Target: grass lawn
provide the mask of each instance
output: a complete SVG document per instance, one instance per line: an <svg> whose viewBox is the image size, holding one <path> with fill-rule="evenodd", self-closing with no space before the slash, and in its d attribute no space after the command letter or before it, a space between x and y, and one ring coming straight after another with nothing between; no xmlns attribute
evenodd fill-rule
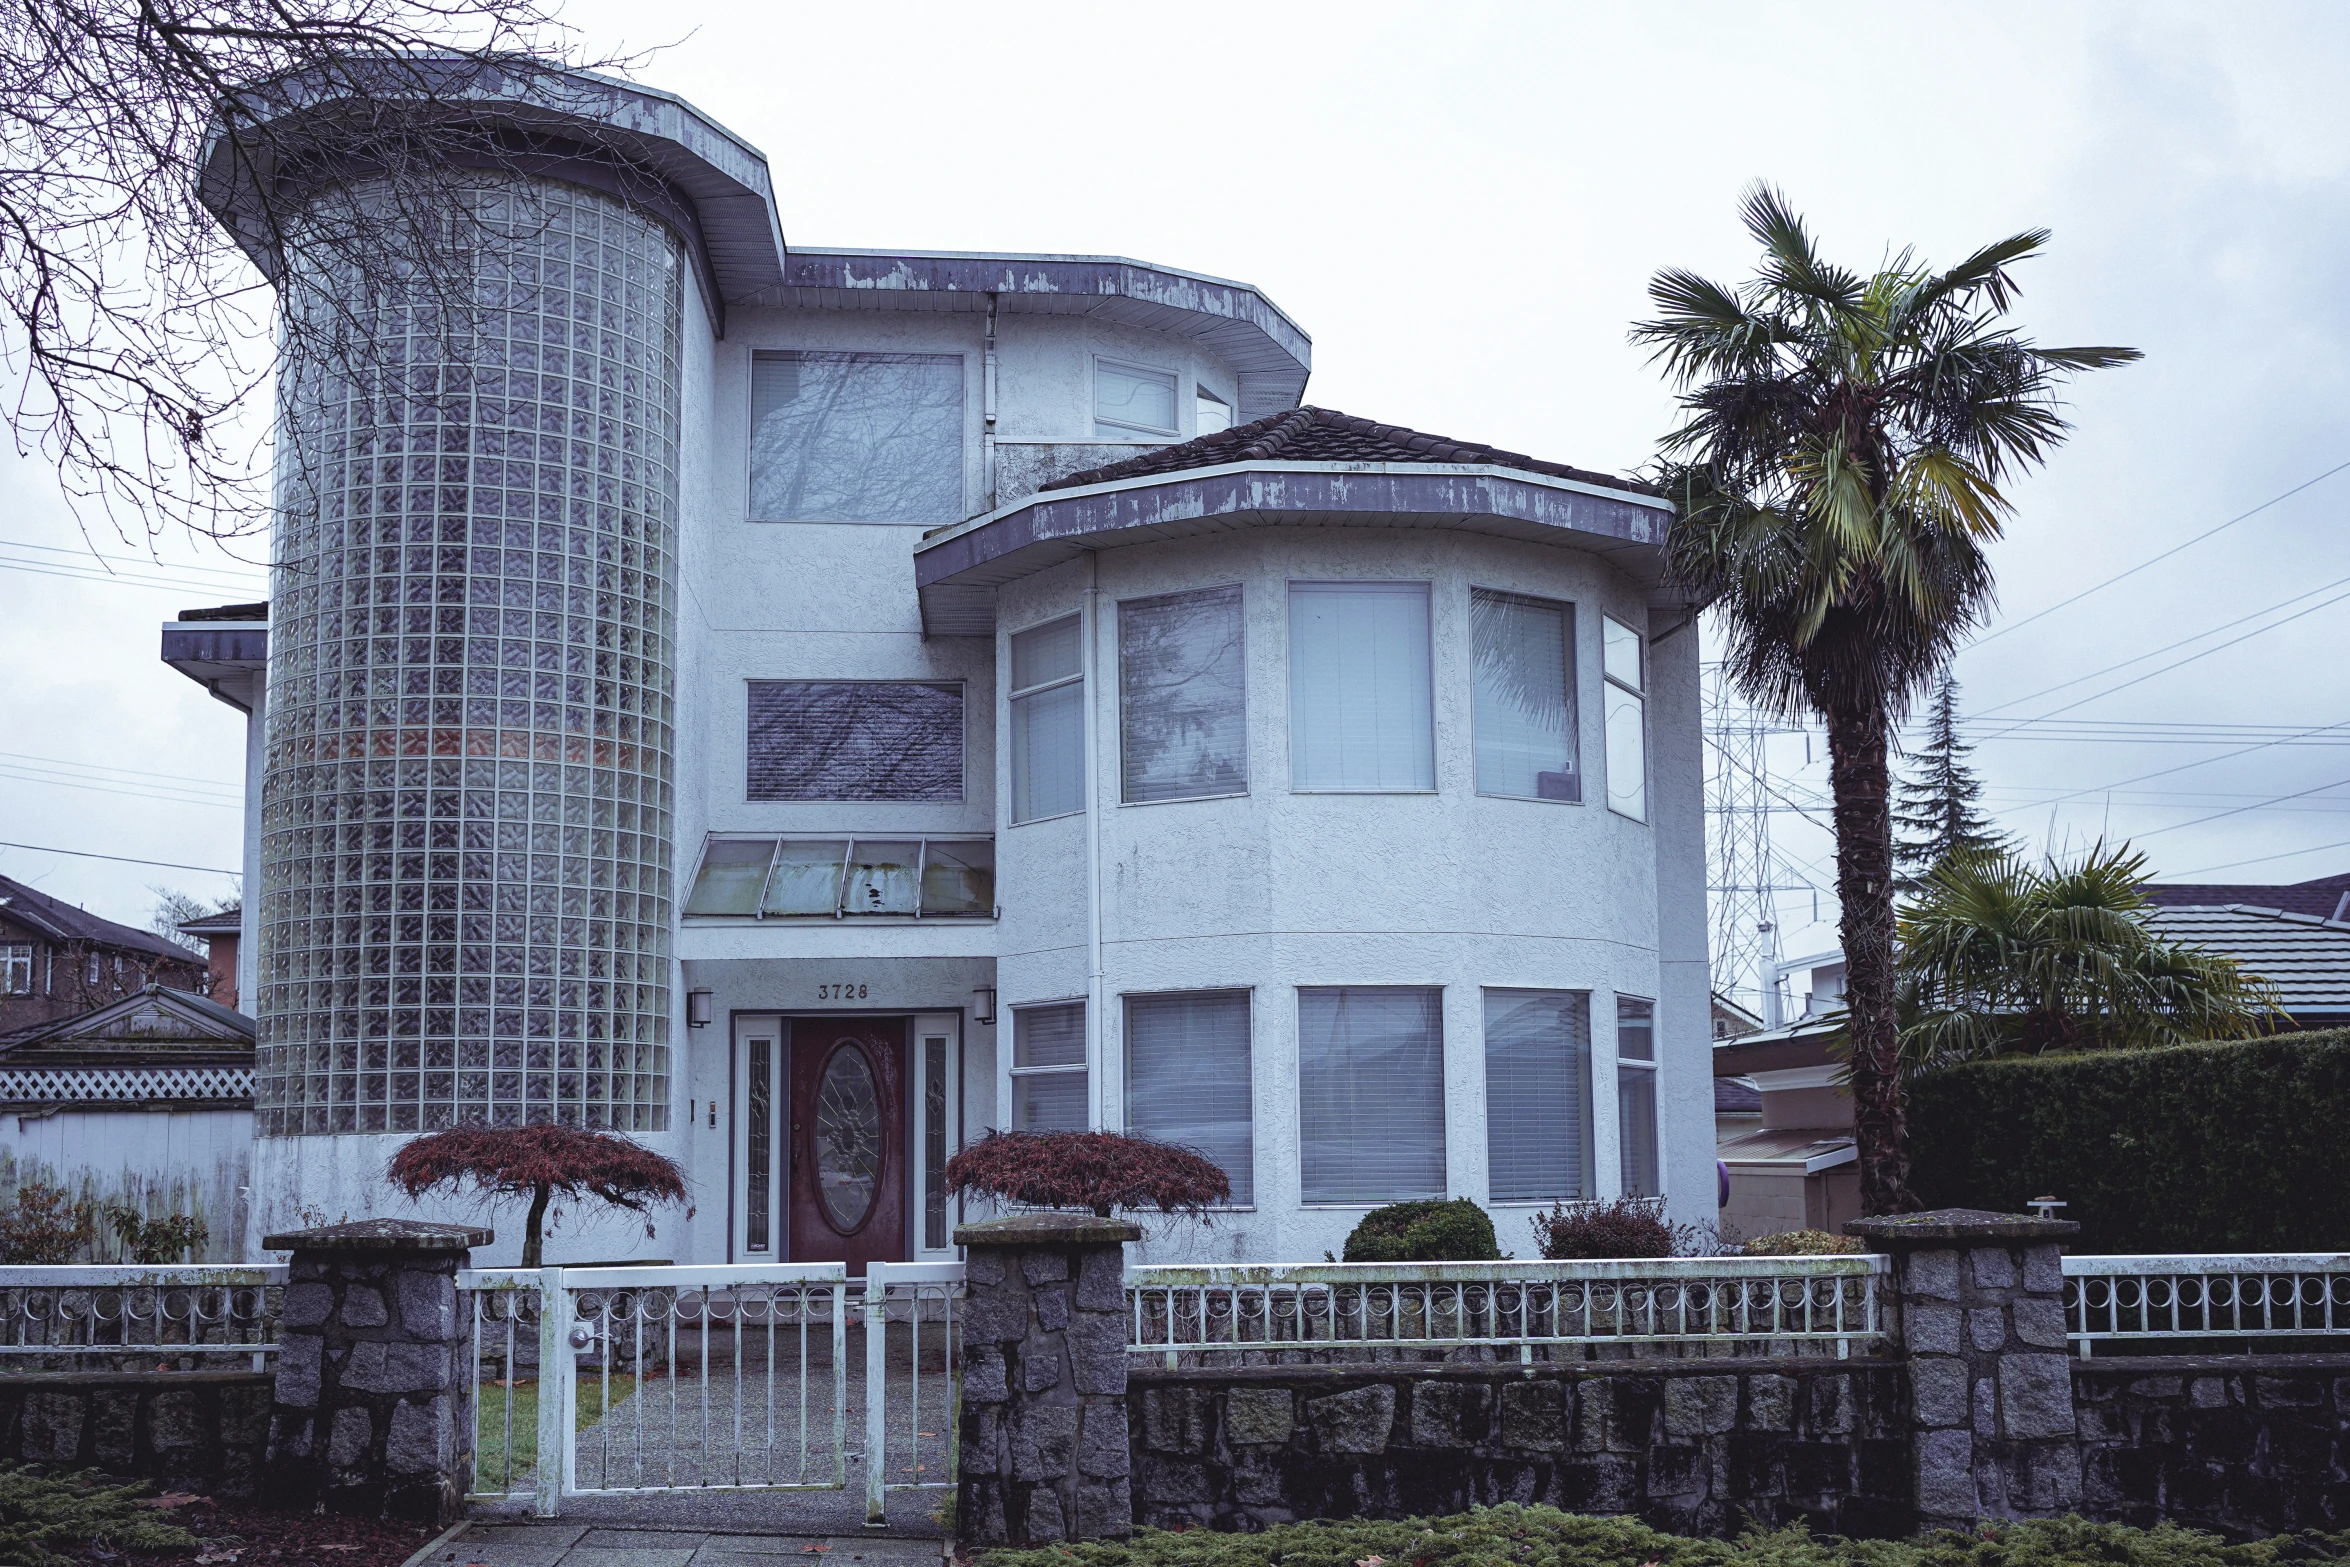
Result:
<svg viewBox="0 0 2350 1567"><path fill-rule="evenodd" d="M482 1383L476 1391L475 1487L479 1491L501 1490L530 1472L536 1463L538 1427L538 1390L536 1382L517 1382L512 1388L512 1468L509 1476L505 1395L508 1390L493 1383ZM586 1430L601 1418L606 1409L603 1377L582 1374L576 1388L575 1430ZM625 1400L635 1389L636 1377L616 1374L609 1379L612 1404Z"/></svg>
<svg viewBox="0 0 2350 1567"><path fill-rule="evenodd" d="M1278 1526L1255 1534L1140 1529L1129 1544L1079 1543L985 1553L981 1567L1293 1567L2269 1567L2350 1560L2350 1534L2306 1534L2232 1545L2217 1537L2167 1525L2146 1530L2067 1519L1984 1525L1977 1533L1942 1532L1907 1541L1853 1541L1801 1529L1753 1530L1733 1541L1667 1535L1628 1518L1573 1515L1548 1508L1508 1505L1445 1518L1386 1521L1351 1519Z"/></svg>

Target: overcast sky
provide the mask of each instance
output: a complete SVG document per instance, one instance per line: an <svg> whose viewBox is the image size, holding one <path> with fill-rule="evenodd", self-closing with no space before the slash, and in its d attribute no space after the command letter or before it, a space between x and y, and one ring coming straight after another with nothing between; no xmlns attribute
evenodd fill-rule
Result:
<svg viewBox="0 0 2350 1567"><path fill-rule="evenodd" d="M684 96L767 152L787 241L815 245L1122 254L1255 283L1314 337L1314 403L1594 468L1635 469L1673 417L1661 382L1624 339L1656 268L1681 264L1736 281L1754 261L1734 210L1753 179L1781 184L1839 259L1866 267L1903 244L1940 263L2027 226L2054 229L2049 255L2025 269L2020 323L2043 343L2127 343L2148 360L2076 384L2077 435L2044 473L2014 487L2018 513L1999 552L2000 619L1957 663L1997 816L2033 846L2131 837L2166 879L2288 881L2350 871L2350 673L2338 651L2350 609L2350 471L2318 483L2076 605L2013 624L2348 462L2350 12L2331 6L1848 5L1045 7L586 4L569 11L594 52L677 41L639 75ZM0 473L0 839L217 867L237 865L241 717L156 662L158 625L183 606L261 596L260 578L211 546L167 549L169 588L86 583L26 570L80 544L52 473L26 461ZM0 849L0 871L121 920L145 924L159 883L209 897L232 891L226 876ZM1777 823L1785 886L1832 882L1828 838L1792 813ZM1774 788L1796 806L1825 799L1825 773L1793 733L1772 741ZM1831 945L1833 902L1778 893L1784 951ZM2339 723L2334 733L2214 761L2264 740ZM2154 671L2304 610L2302 617L2160 674Z"/></svg>

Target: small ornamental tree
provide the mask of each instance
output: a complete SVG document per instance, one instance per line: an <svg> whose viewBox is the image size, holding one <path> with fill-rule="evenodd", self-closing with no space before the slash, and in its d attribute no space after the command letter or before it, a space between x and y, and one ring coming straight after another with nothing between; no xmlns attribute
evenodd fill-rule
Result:
<svg viewBox="0 0 2350 1567"><path fill-rule="evenodd" d="M1039 1208L1082 1208L1106 1218L1119 1208L1197 1215L1230 1199L1230 1183L1223 1170L1192 1150L1148 1139L1105 1132L994 1132L956 1155L947 1164L943 1175L949 1189Z"/></svg>
<svg viewBox="0 0 2350 1567"><path fill-rule="evenodd" d="M544 1220L552 1198L593 1197L613 1207L643 1213L656 1203L682 1203L688 1198L683 1172L674 1161L617 1134L546 1124L510 1128L460 1128L418 1137L400 1148L389 1163L389 1180L413 1199L439 1187L461 1190L467 1185L492 1198L530 1197L521 1266L532 1269L541 1266Z"/></svg>

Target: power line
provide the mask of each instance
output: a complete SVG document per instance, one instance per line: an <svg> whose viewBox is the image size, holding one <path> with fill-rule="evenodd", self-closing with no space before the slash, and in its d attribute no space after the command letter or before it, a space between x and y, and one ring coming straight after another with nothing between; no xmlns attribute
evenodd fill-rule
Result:
<svg viewBox="0 0 2350 1567"><path fill-rule="evenodd" d="M41 553L154 567L165 570L183 570L249 579L253 573L267 571L268 562L240 562L234 567L214 567L198 562L169 562L154 556L130 556L110 554L90 548L74 548L39 544L28 541L0 538L0 548L29 550Z"/></svg>
<svg viewBox="0 0 2350 1567"><path fill-rule="evenodd" d="M34 845L5 841L0 841L0 848L12 848L36 852L56 854L195 871L240 877L243 871L131 857Z"/></svg>
<svg viewBox="0 0 2350 1567"><path fill-rule="evenodd" d="M235 810L243 809L242 801L206 797L184 792L158 792L133 788L111 787L106 784L59 777L45 777L9 768L6 764L0 764L0 779L79 789L131 798Z"/></svg>
<svg viewBox="0 0 2350 1567"><path fill-rule="evenodd" d="M2177 874L2188 876L2203 874L2214 870L2229 869L2336 849L2350 848L2350 839L2339 842L2288 851L2252 858L2206 866Z"/></svg>
<svg viewBox="0 0 2350 1567"><path fill-rule="evenodd" d="M1974 640L1971 646L1979 646L2073 604L2238 524L2350 467L2350 461L2346 461L2214 527L2022 619L2008 623Z"/></svg>
<svg viewBox="0 0 2350 1567"><path fill-rule="evenodd" d="M124 774L139 778L150 778L229 789L243 790L243 780L228 780L162 773L80 762L74 760L0 751L0 759L22 764L47 764L62 768L105 774Z"/></svg>
<svg viewBox="0 0 2350 1567"><path fill-rule="evenodd" d="M161 578L144 578L100 571L73 571L41 563L18 562L0 558L0 569L77 581L211 595L237 591L253 591L255 585L242 586L218 581L190 581Z"/></svg>

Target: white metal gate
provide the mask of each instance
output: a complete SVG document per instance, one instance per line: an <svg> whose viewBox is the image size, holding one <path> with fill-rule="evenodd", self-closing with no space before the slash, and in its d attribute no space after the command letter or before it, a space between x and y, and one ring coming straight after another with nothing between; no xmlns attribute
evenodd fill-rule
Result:
<svg viewBox="0 0 2350 1567"><path fill-rule="evenodd" d="M840 1263L468 1270L459 1276L469 1324L468 1365L476 1398L474 1500L528 1500L540 1516L556 1516L564 1497L709 1490L840 1491L862 1467L868 1524L880 1525L887 1490L943 1488L953 1483L954 1375L959 1359L960 1264L874 1264L867 1280L851 1283Z"/></svg>

